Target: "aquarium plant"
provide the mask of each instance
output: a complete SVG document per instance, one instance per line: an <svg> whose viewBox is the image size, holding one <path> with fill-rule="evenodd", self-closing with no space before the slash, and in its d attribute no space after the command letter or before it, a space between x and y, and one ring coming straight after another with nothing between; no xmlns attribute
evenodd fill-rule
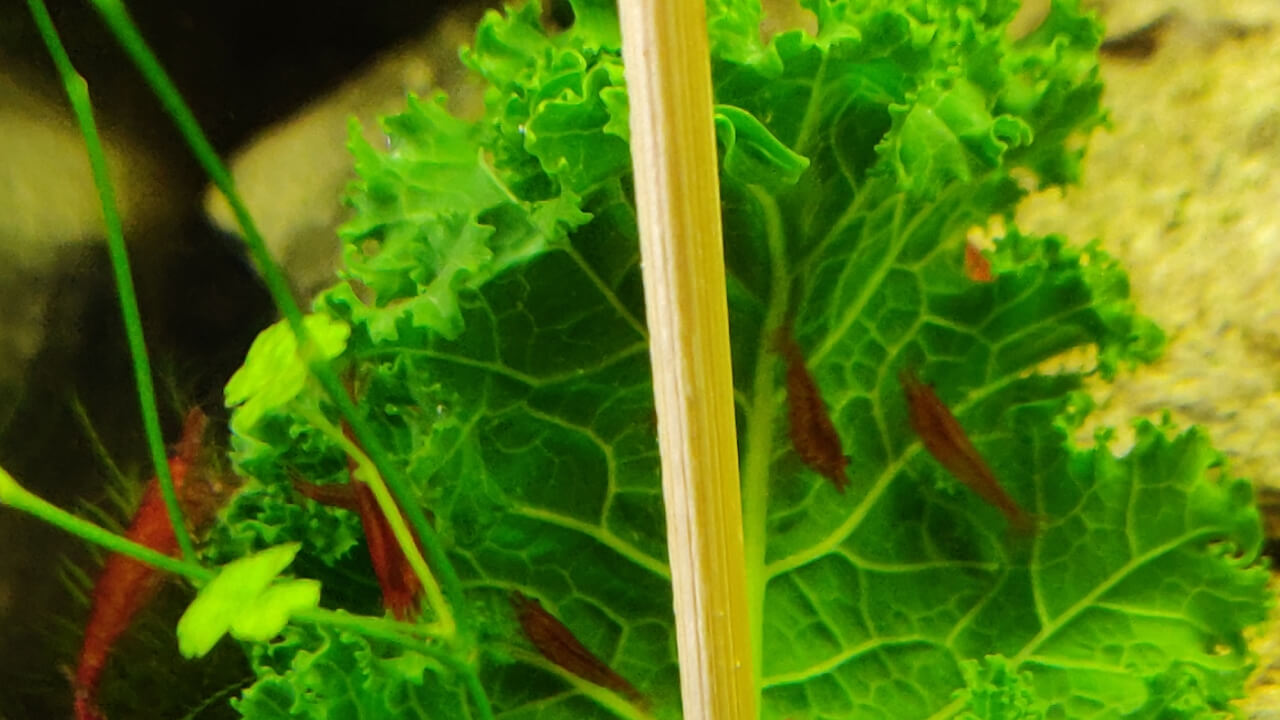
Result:
<svg viewBox="0 0 1280 720"><path fill-rule="evenodd" d="M1026 191L1076 181L1087 134L1104 121L1097 68L1100 25L1073 0L1057 0L1038 28L1016 40L1004 31L1018 4L1010 0L805 0L817 30L787 30L762 40L755 0L708 1L755 684L761 718L1200 718L1228 716L1252 663L1243 634L1268 608L1259 519L1249 481L1233 477L1202 431L1138 420L1132 450L1117 454L1108 428L1083 445L1072 439L1091 411L1085 379L1107 380L1157 356L1164 337L1130 302L1125 273L1099 244L1021 233L1010 219ZM550 30L533 3L485 15L462 59L488 83L484 117L475 122L451 116L444 97L408 98L404 112L383 119L388 150L349 135L355 166L341 275L310 309L263 331L227 387L234 467L244 480L193 558L166 563L201 586L176 632L183 652L197 658L229 634L248 654L256 679L230 702L244 718L678 718L680 692L628 138L628 101L612 3L574 0L572 25ZM979 253L965 238L997 217L1006 221L991 250ZM1081 370L1048 370L1045 363L1073 349L1092 360ZM5 476L3 500L30 508L36 503Z"/></svg>

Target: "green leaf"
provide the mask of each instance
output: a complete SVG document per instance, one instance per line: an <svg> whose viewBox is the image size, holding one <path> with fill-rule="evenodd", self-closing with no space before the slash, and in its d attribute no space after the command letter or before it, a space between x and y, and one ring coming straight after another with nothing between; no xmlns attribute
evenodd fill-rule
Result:
<svg viewBox="0 0 1280 720"><path fill-rule="evenodd" d="M314 314L304 317L304 325L315 347L312 351L300 354L295 335L286 322L280 321L260 333L250 348L244 364L227 383L225 390L225 405L238 408L232 426L233 431L247 437L253 428L266 413L282 409L302 392L310 377L308 362L330 360L342 354L345 348L349 329L346 324L325 315Z"/></svg>
<svg viewBox="0 0 1280 720"><path fill-rule="evenodd" d="M1096 23L1073 2L1059 2L1042 28L1015 43L1003 31L1017 4L1004 0L810 2L819 33L785 32L759 43L755 4L711 2L723 211L750 597L755 612L763 718L1154 718L1224 711L1250 667L1241 631L1263 617L1267 600L1257 512L1248 482L1231 477L1201 432L1138 424L1136 448L1117 458L1105 440L1080 448L1070 439L1092 408L1082 389L1087 372L1105 379L1159 354L1164 336L1132 306L1124 273L1100 247L1009 229L992 254L993 283L974 282L964 272L966 233L1014 210L1027 185L1073 181L1084 134L1099 124ZM641 692L655 718L679 717L679 683L647 341L616 29L605 1L574 3L582 22L551 34L532 5L484 18L465 60L490 83L485 118L473 124L448 117L442 101L416 102L386 123L390 153L353 141L360 181L352 187L346 275L316 306L352 329L344 351L361 407L414 486L467 590L467 636L480 650L454 659L476 667L497 713L553 719L639 716L627 699L574 676L527 641L509 605L514 590L536 599L593 653ZM260 681L238 706L247 717L385 717L391 696L416 699L394 707L411 716L468 717L456 677L442 667L352 636L288 630L290 641L254 649ZM237 419L258 441L236 445L236 464L260 483L228 512L227 547L307 537L306 559L319 567L338 565L354 526L325 541L331 511L293 503L288 474L330 483L346 473L345 457L302 411L321 402L310 385L297 400ZM898 374L907 369L934 386L1011 498L1041 519L1033 537L1009 534L1006 519L932 459L912 430ZM802 462L789 431L786 364L769 338L789 326L847 457L850 486L843 494ZM1090 349L1098 363L1082 373L1041 370L1062 352ZM421 689L406 689L406 666L423 675Z"/></svg>
<svg viewBox="0 0 1280 720"><path fill-rule="evenodd" d="M328 628L287 627L280 642L254 647L252 662L259 679L231 704L245 717L257 720L295 720L301 718L336 720L347 718L467 717L462 694L447 687L448 674L439 665L420 653L376 645L357 635L329 630Z"/></svg>
<svg viewBox="0 0 1280 720"><path fill-rule="evenodd" d="M353 126L350 143L361 178L353 187L356 217L340 231L347 242L345 260L348 270L372 292L372 302L364 302L348 284L336 287L325 299L331 307L340 307L375 340L396 341L403 330L413 333L429 330L445 337L455 337L462 329L460 294L562 241L566 229L586 220L573 198L556 196L524 208L494 176L484 156L481 129L448 116L441 97L425 104L411 97L405 113L385 119L386 131L397 140L394 156L376 153Z"/></svg>
<svg viewBox="0 0 1280 720"><path fill-rule="evenodd" d="M738 2L734 0L707 0L707 17L713 57L730 59L743 64L765 65L777 59L769 54L770 50L761 41L760 26L763 14L759 2Z"/></svg>
<svg viewBox="0 0 1280 720"><path fill-rule="evenodd" d="M256 482L240 490L232 504L223 512L217 525L212 531L206 554L213 562L226 563L238 557L276 545L292 542L302 543L304 557L318 557L331 565L351 553L363 535L359 520L355 514L323 507L313 503L302 504L283 479L268 485ZM305 451L270 456L285 463ZM313 465L297 471L309 477L316 477Z"/></svg>
<svg viewBox="0 0 1280 720"><path fill-rule="evenodd" d="M1005 149L1030 144L1032 132L1030 126L1020 119L1006 115L993 117L988 109L989 100L977 87L963 80L959 80L944 90L934 87L921 88L911 106L891 106L890 111L898 126L896 136L881 149L892 156L900 185L914 191L933 191L953 180L969 182L977 174L1000 165Z"/></svg>
<svg viewBox="0 0 1280 720"><path fill-rule="evenodd" d="M244 641L264 642L274 638L297 612L318 607L321 586L318 581L306 579L296 579L277 583L268 587L255 599L253 611L237 615L232 621L230 632L232 636Z"/></svg>
<svg viewBox="0 0 1280 720"><path fill-rule="evenodd" d="M723 149L722 163L725 174L742 183L774 187L793 184L808 166L808 159L793 152L776 138L752 115L738 108L720 104L716 107L715 126L718 140Z"/></svg>
<svg viewBox="0 0 1280 720"><path fill-rule="evenodd" d="M292 562L299 549L298 543L274 547L229 563L221 569L217 576L201 589L179 621L177 629L180 652L187 657L203 657L229 631L243 639L263 641L272 637L282 629L294 612L317 605L319 600L319 584L313 581L297 580L272 586L280 572Z"/></svg>

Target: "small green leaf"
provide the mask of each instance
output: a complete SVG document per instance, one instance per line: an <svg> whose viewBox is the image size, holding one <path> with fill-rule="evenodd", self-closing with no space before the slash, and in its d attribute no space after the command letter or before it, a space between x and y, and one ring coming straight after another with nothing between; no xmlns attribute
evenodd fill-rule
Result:
<svg viewBox="0 0 1280 720"><path fill-rule="evenodd" d="M238 434L247 434L267 412L279 409L291 402L305 388L309 374L308 361L332 359L342 354L351 329L343 322L318 313L304 317L304 325L315 347L311 358L299 353L295 334L285 321L280 321L260 333L248 352L244 365L229 380L225 389L225 404L229 407L241 406L233 416L232 430Z"/></svg>
<svg viewBox="0 0 1280 720"><path fill-rule="evenodd" d="M931 194L952 181L969 181L977 174L999 167L1007 149L1029 145L1033 138L1032 128L1022 119L1009 115L994 115L990 109L992 103L976 84L955 79L944 89L933 87L922 88L909 105L895 106L889 110L899 119L898 133L884 145L883 151L889 154L901 186L913 192Z"/></svg>
<svg viewBox="0 0 1280 720"><path fill-rule="evenodd" d="M960 668L967 687L956 694L968 700L968 709L960 714L960 720L1034 720L1045 717L1043 711L1034 708L1034 699L1029 686L1031 674L1027 672L1018 673L1006 657L999 655L988 655L980 661L972 659L962 662Z"/></svg>
<svg viewBox="0 0 1280 720"><path fill-rule="evenodd" d="M718 141L723 149L723 167L726 174L746 184L758 185L773 188L794 184L809 165L808 159L793 151L775 137L761 122L748 112L730 105L718 105L715 109L715 128Z"/></svg>
<svg viewBox="0 0 1280 720"><path fill-rule="evenodd" d="M390 647L349 632L336 631L323 625L287 626L280 640L253 648L251 661L258 679L231 703L243 717L255 720L295 720L302 718L333 720L340 718L438 718L443 720L478 717L469 711L463 694L448 671L424 655L399 647Z"/></svg>
<svg viewBox="0 0 1280 720"><path fill-rule="evenodd" d="M299 611L316 608L319 603L321 585L319 581L308 579L293 579L269 586L258 598L252 611L242 613L233 620L230 633L239 640L265 642L278 635L293 615Z"/></svg>
<svg viewBox="0 0 1280 720"><path fill-rule="evenodd" d="M203 657L234 625L250 631L264 627L271 620L255 621L251 617L265 607L266 613L275 614L283 607L298 608L303 593L296 589L274 597L264 597L273 580L291 563L301 546L298 542L276 546L225 565L217 576L201 589L178 623L177 631L180 652L188 658Z"/></svg>

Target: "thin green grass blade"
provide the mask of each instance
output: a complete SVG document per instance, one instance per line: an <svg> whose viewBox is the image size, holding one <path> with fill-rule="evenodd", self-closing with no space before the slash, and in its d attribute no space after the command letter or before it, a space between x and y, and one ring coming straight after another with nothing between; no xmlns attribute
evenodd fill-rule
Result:
<svg viewBox="0 0 1280 720"><path fill-rule="evenodd" d="M113 186L109 174L105 156L93 117L87 84L72 65L42 0L28 0L29 8L62 80L85 142L95 183L101 202L111 263L113 270L134 372L140 408L149 449L172 526L184 559L187 563L198 564L193 542L184 522L168 463L157 411L151 370Z"/></svg>

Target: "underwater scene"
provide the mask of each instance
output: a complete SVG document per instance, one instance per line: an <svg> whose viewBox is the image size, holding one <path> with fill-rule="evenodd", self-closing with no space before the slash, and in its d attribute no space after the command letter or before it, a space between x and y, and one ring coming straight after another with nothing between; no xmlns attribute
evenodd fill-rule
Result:
<svg viewBox="0 0 1280 720"><path fill-rule="evenodd" d="M956 720L1280 719L1280 629L1274 623L1280 516L1280 4L1264 0L709 0L703 5L625 0L328 4L304 8L197 2L29 0L0 10L0 323L0 720L568 719ZM688 239L696 271L656 252L654 214L707 211L719 231ZM724 344L704 343L692 312L654 300L672 277L690 277L722 321ZM693 107L705 158L672 129L665 155L648 141L651 121ZM673 338L693 364L722 370L723 387L671 379L662 344ZM648 171L699 161L713 183L676 183ZM676 482L706 458L684 448L731 459L724 474ZM644 6L694 18L637 27ZM722 398L724 427L685 424Z"/></svg>

